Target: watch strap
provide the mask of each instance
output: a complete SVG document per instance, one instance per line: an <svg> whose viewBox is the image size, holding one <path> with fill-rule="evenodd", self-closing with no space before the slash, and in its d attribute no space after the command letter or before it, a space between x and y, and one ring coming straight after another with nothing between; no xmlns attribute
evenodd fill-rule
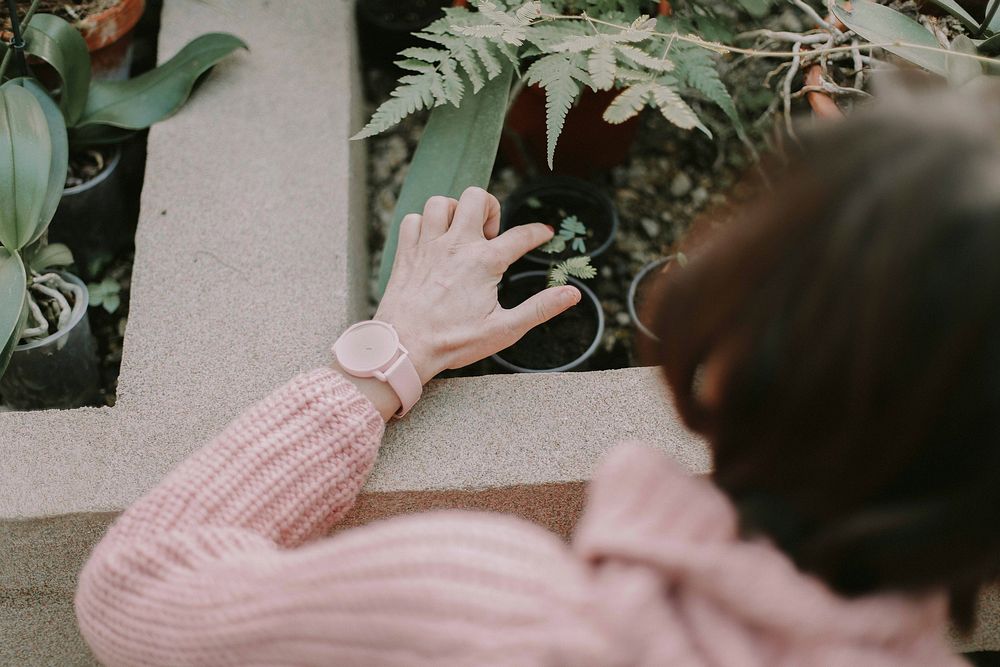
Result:
<svg viewBox="0 0 1000 667"><path fill-rule="evenodd" d="M387 382L392 388L400 399L401 407L395 416L402 417L408 412L419 399L422 393L422 384L418 374L405 348L400 345L400 353L394 361L383 371L376 373L376 378Z"/></svg>

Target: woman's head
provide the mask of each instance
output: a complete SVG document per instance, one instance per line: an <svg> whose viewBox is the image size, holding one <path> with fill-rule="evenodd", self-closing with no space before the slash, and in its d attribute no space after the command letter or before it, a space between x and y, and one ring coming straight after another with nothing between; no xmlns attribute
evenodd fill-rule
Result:
<svg viewBox="0 0 1000 667"><path fill-rule="evenodd" d="M716 479L741 510L747 530L763 532L786 550L803 569L817 574L842 593L858 594L887 589L922 590L941 586L965 594L992 575L1000 557L1000 129L948 107L921 100L922 109L898 107L876 109L813 135L761 206L726 229L684 267L673 272L663 291L657 326L662 343L657 350L683 419L713 442Z"/></svg>

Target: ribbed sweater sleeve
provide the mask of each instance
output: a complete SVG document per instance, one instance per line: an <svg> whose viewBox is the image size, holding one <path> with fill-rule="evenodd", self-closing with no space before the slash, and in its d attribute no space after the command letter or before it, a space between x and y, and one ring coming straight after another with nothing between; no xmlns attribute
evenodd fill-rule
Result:
<svg viewBox="0 0 1000 667"><path fill-rule="evenodd" d="M223 433L193 455L116 521L81 573L75 605L81 632L99 660L108 665L238 665L609 664L609 640L586 620L594 602L588 580L590 574L556 537L524 521L498 515L449 512L400 518L316 540L350 509L373 464L384 428L371 402L334 371L323 369L297 377L233 422Z"/></svg>

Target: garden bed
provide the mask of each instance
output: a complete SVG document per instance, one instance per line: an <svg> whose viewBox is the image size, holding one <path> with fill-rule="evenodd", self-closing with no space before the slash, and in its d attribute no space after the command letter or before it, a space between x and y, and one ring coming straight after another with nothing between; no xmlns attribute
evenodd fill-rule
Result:
<svg viewBox="0 0 1000 667"><path fill-rule="evenodd" d="M605 316L605 330L595 355L579 370L601 370L641 365L634 345L636 330L630 318L626 300L631 281L646 263L673 253L680 238L700 215L721 220L734 204L746 200L753 189L740 180L750 165L744 145L733 134L710 139L699 133L679 130L656 113L643 113L638 136L623 164L589 178L592 184L612 198L620 219L617 235L611 247L593 261L599 275L586 283L599 296ZM427 113L412 116L385 134L369 139L368 187L372 220L370 231L372 313L376 305L376 278L386 231L391 221L397 197L423 129ZM489 188L502 204L527 177L499 158ZM368 110L372 111L392 87L391 75L381 71L368 71ZM489 359L447 375L481 375L508 371ZM510 272L542 268L537 265L520 266L523 262L511 268Z"/></svg>

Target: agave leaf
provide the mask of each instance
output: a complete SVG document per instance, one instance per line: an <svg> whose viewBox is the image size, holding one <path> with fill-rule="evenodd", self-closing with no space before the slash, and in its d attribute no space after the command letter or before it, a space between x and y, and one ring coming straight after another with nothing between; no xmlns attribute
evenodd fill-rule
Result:
<svg viewBox="0 0 1000 667"><path fill-rule="evenodd" d="M465 95L458 107L443 105L433 110L420 141L398 199L392 222L383 251L379 275L379 293L383 292L389 279L395 255L399 225L404 215L421 212L428 198L435 195L443 195L457 198L469 186L487 187L493 167L505 116L513 67L505 64L503 73L490 81L477 93Z"/></svg>
<svg viewBox="0 0 1000 667"><path fill-rule="evenodd" d="M36 237L43 209L46 203L51 172L52 154L51 134L44 110L34 95L19 85L5 85L0 90L0 241L9 251L18 251Z"/></svg>
<svg viewBox="0 0 1000 667"><path fill-rule="evenodd" d="M60 202L65 186L69 151L67 133L62 113L48 93L36 80L28 78L19 78L7 82L5 86L17 85L22 87L34 96L41 106L48 124L51 144L51 161L47 191L35 233L26 245L30 244L42 236L51 221Z"/></svg>
<svg viewBox="0 0 1000 667"><path fill-rule="evenodd" d="M60 98L60 106L65 116L65 123L71 126L77 122L85 108L91 79L91 66L89 52L85 41L79 31L66 21L56 16L48 14L39 14L33 17L25 33L26 51L50 64L59 75L62 81L62 90Z"/></svg>
<svg viewBox="0 0 1000 667"><path fill-rule="evenodd" d="M27 294L25 269L18 255L10 253L4 248L0 248L0 347L0 377L4 373L14 348L18 341L27 315L26 302Z"/></svg>
<svg viewBox="0 0 1000 667"><path fill-rule="evenodd" d="M238 37L224 33L210 33L199 37L189 43L169 61L138 77L125 81L92 81L85 110L74 128L103 125L130 130L145 129L177 112L186 101L199 77L215 64L238 48L248 48Z"/></svg>

